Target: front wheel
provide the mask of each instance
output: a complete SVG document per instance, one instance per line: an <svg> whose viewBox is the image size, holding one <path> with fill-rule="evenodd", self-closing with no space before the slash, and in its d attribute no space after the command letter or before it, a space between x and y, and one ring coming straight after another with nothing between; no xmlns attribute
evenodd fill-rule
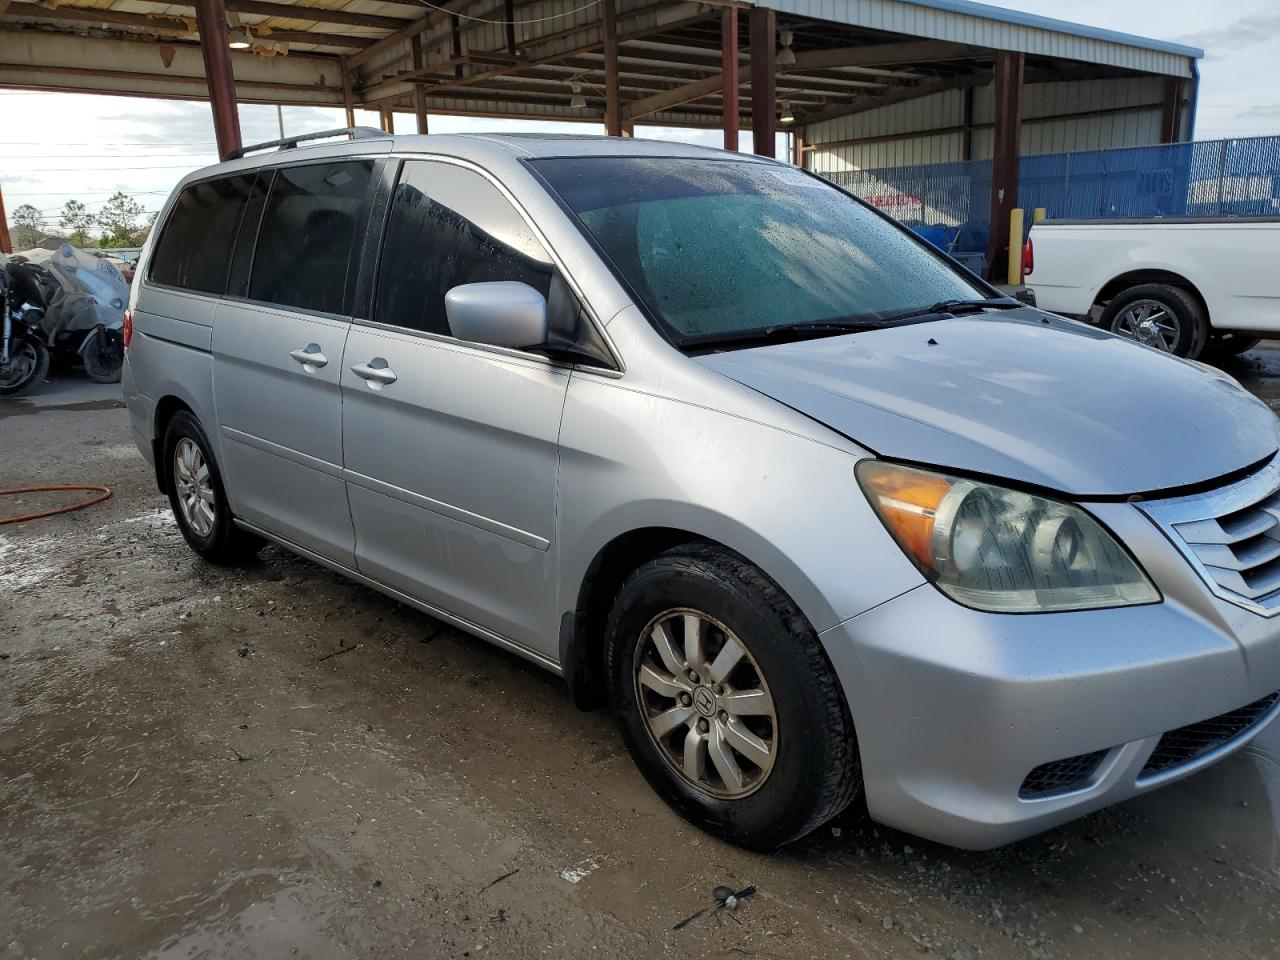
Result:
<svg viewBox="0 0 1280 960"><path fill-rule="evenodd" d="M1108 303L1101 316L1101 324L1113 333L1175 356L1196 359L1204 348L1208 338L1209 326L1204 307L1197 298L1185 289L1167 284L1142 284L1123 291Z"/></svg>
<svg viewBox="0 0 1280 960"><path fill-rule="evenodd" d="M117 383L121 380L124 355L122 338L118 331L110 330L102 330L91 334L83 350L82 359L86 373L94 381L100 383Z"/></svg>
<svg viewBox="0 0 1280 960"><path fill-rule="evenodd" d="M8 361L0 359L0 395L8 395L17 394L42 381L48 374L50 362L50 354L45 344L36 339L24 336L11 339L10 354Z"/></svg>
<svg viewBox="0 0 1280 960"><path fill-rule="evenodd" d="M789 598L766 575L733 553L705 544L691 544L665 552L634 571L622 585L611 612L606 638L609 697L625 741L640 770L665 801L691 822L733 843L756 849L771 849L805 835L846 807L861 792L861 774L852 722L839 683L815 633Z"/></svg>

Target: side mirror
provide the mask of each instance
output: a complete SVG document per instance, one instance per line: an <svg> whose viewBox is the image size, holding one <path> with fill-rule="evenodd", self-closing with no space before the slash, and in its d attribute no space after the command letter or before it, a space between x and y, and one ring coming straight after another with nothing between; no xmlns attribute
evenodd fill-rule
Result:
<svg viewBox="0 0 1280 960"><path fill-rule="evenodd" d="M453 336L462 340L502 347L521 348L537 347L546 343L548 338L548 316L547 301L541 293L525 283L513 281L467 283L450 289L445 296L446 314Z"/></svg>

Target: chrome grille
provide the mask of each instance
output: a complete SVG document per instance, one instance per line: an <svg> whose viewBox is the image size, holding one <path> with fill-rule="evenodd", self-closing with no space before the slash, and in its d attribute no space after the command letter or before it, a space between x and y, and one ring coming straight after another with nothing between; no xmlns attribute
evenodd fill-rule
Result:
<svg viewBox="0 0 1280 960"><path fill-rule="evenodd" d="M1236 483L1202 494L1137 504L1165 530L1217 596L1266 616L1280 615L1280 457L1257 472Z"/></svg>

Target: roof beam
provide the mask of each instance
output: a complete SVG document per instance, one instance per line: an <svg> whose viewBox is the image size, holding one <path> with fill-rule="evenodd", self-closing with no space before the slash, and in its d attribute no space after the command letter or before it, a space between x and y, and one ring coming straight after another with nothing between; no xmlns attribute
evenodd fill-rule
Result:
<svg viewBox="0 0 1280 960"><path fill-rule="evenodd" d="M796 51L794 65L785 69L790 72L821 68L862 67L877 67L897 65L911 65L991 55L991 51L983 48L942 41L909 41L897 43L887 43L840 48Z"/></svg>
<svg viewBox="0 0 1280 960"><path fill-rule="evenodd" d="M651 114L719 92L723 87L723 75L717 74L634 101L627 105L624 112L627 119L633 119Z"/></svg>
<svg viewBox="0 0 1280 960"><path fill-rule="evenodd" d="M456 13L474 4L478 0L449 0L439 5L439 9L429 9L423 17L407 23L401 20L401 25L391 34L383 38L364 50L348 59L348 68L354 70L382 52L408 41L447 19L451 14Z"/></svg>
<svg viewBox="0 0 1280 960"><path fill-rule="evenodd" d="M82 22L135 27L147 32L179 37L194 41L199 37L190 19L170 14L142 14L122 12L106 8L85 8L68 6L48 7L28 2L11 2L6 15L31 19L41 22L58 21ZM260 39L280 40L292 43L303 43L360 49L374 42L370 39L343 35L294 30L271 29L269 34L260 35ZM251 29L256 25L246 24Z"/></svg>
<svg viewBox="0 0 1280 960"><path fill-rule="evenodd" d="M59 20L121 25L138 27L158 32L196 35L192 19L170 14L158 14L152 15L120 12L109 9L86 8L69 6L49 7L32 2L10 2L6 10L0 11L0 15L29 18L41 21Z"/></svg>
<svg viewBox="0 0 1280 960"><path fill-rule="evenodd" d="M522 58L520 62L471 75L443 80L428 88L429 95L437 91L484 81L499 76L518 73L527 68L549 64L589 52L600 51L603 45L603 33L598 22L585 24L551 36L532 38L517 52ZM661 2L653 6L630 11L620 18L618 42L623 43L648 36L655 32L703 19L715 13L708 5L689 2L666 6ZM413 81L414 70L389 77L365 89L364 102L373 102L400 95L389 92L397 85ZM621 33L623 23L647 16L655 10L672 17L664 22L635 29L629 33ZM576 35L584 35L584 42L572 49L556 49L552 52L545 52L552 37L559 39ZM435 65L428 65L424 70L433 70Z"/></svg>
<svg viewBox="0 0 1280 960"><path fill-rule="evenodd" d="M824 111L798 118L805 126L820 122L858 114L883 107L940 93L988 85L992 80L991 72L980 72L906 87L896 88L877 94L865 94L848 105L833 107Z"/></svg>
<svg viewBox="0 0 1280 960"><path fill-rule="evenodd" d="M225 7L228 12L244 13L303 21L396 30L408 22L402 18L390 17L300 5L293 5L262 0L225 0ZM148 3L194 9L196 0L141 0Z"/></svg>
<svg viewBox="0 0 1280 960"><path fill-rule="evenodd" d="M256 14L270 17L396 30L404 25L406 21L400 18L313 7L299 6L262 0L225 0L226 9L230 12Z"/></svg>
<svg viewBox="0 0 1280 960"><path fill-rule="evenodd" d="M928 57L935 61L942 58L970 58L984 50L942 42L913 42L885 44L862 47L797 52L795 65L786 69L786 73L797 71L844 66L874 66L914 62ZM721 87L722 75L718 73L634 102L627 110L628 117L633 118L657 112L704 97ZM871 86L881 86L869 81L860 81ZM946 89L953 89L949 81Z"/></svg>

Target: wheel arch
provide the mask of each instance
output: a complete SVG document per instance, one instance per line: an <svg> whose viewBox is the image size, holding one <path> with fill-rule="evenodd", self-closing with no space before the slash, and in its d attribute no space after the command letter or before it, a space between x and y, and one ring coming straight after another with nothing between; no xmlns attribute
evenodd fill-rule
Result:
<svg viewBox="0 0 1280 960"><path fill-rule="evenodd" d="M1156 283L1171 285L1185 290L1196 298L1205 312L1205 317L1209 316L1206 298L1195 282L1181 273L1161 268L1148 267L1129 270L1116 276L1103 285L1094 296L1092 305L1096 308L1105 307L1110 301L1128 289L1140 285Z"/></svg>
<svg viewBox="0 0 1280 960"><path fill-rule="evenodd" d="M153 461L157 486L161 493L168 494L168 484L164 462L163 449L164 437L170 422L176 413L183 411L196 415L192 407L183 399L173 394L167 394L157 401L153 416L151 441L153 453Z"/></svg>
<svg viewBox="0 0 1280 960"><path fill-rule="evenodd" d="M587 711L603 704L605 623L614 597L627 576L646 561L674 547L693 542L709 544L736 555L769 576L792 601L819 635L831 616L816 586L776 546L760 540L738 526L715 523L716 535L704 524L682 522L636 526L611 536L594 553L577 582L576 592L565 598L574 605L562 613L559 625L559 657L561 670L576 706Z"/></svg>

